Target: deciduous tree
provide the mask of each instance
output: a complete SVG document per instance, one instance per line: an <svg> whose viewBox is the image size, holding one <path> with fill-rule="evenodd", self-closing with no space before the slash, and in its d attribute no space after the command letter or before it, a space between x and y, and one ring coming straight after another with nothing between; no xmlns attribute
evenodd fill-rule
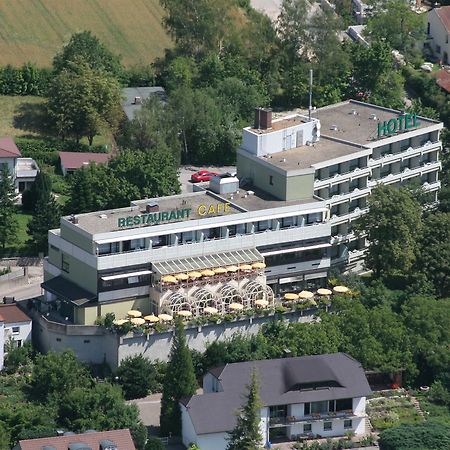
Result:
<svg viewBox="0 0 450 450"><path fill-rule="evenodd" d="M149 392L154 383L155 372L150 361L141 355L137 355L135 356L125 358L121 363L118 369L117 374L119 382L123 389L124 395L127 400L145 397Z"/></svg>

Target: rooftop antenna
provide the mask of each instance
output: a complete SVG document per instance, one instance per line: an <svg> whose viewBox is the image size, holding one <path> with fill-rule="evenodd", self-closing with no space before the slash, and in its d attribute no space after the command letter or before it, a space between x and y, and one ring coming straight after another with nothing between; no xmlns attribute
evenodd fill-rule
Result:
<svg viewBox="0 0 450 450"><path fill-rule="evenodd" d="M309 121L311 121L312 103L312 95L313 77L313 69L310 69L309 89Z"/></svg>

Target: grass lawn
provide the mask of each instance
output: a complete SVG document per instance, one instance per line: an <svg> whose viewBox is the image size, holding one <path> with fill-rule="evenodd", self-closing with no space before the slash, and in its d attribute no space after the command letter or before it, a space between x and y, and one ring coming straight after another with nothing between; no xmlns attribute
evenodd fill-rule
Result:
<svg viewBox="0 0 450 450"><path fill-rule="evenodd" d="M31 214L25 213L18 206L16 217L19 225L18 230L17 237L17 241L12 245L7 244L4 250L0 249L0 256L11 256L30 255L29 247L26 243L29 238L27 231L27 226L32 217Z"/></svg>
<svg viewBox="0 0 450 450"><path fill-rule="evenodd" d="M418 400L427 420L434 421L450 425L450 412L449 408L443 405L439 405L432 402L428 400L426 393L425 393L419 391L414 394Z"/></svg>
<svg viewBox="0 0 450 450"><path fill-rule="evenodd" d="M50 0L40 1L0 0L1 31L0 36L0 65L10 64L17 66L29 61L41 67L50 67L53 57L70 38L73 33L88 30L98 37L111 51L121 56L124 64L128 66L137 64L144 65L151 63L156 57L163 56L165 48L171 47L171 40L162 25L163 10L158 0Z"/></svg>

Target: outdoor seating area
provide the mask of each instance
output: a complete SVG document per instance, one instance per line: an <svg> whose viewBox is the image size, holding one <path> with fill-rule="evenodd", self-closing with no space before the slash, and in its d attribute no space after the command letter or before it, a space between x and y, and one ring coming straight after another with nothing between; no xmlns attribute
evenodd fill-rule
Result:
<svg viewBox="0 0 450 450"><path fill-rule="evenodd" d="M334 295L347 295L351 293L350 289L345 286L335 286L332 290L325 288L320 288L315 292L304 290L297 293L295 292L290 292L284 293L280 301L283 306L288 307L293 304L306 303L311 306L316 306L320 303L328 304L331 303L331 297Z"/></svg>

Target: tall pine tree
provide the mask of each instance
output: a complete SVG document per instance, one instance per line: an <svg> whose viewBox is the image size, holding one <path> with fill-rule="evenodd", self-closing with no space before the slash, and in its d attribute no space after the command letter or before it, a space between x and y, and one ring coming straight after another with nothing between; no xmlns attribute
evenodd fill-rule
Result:
<svg viewBox="0 0 450 450"><path fill-rule="evenodd" d="M3 249L5 248L6 244L11 245L17 241L18 223L15 214L14 200L16 195L13 180L7 165L3 165L0 171L0 243Z"/></svg>
<svg viewBox="0 0 450 450"><path fill-rule="evenodd" d="M170 355L170 359L168 364L163 386L163 391L161 403L161 413L160 422L162 435L169 435L169 433L176 435L181 435L181 413L179 403L181 398L194 395L197 389L197 385L190 351L187 347L183 324L181 320L177 320Z"/></svg>
<svg viewBox="0 0 450 450"><path fill-rule="evenodd" d="M67 213L71 214L74 213L83 213L93 211L94 205L94 195L91 180L91 171L89 167L87 168L83 167L75 172L73 176L72 176L70 192L70 199L67 206Z"/></svg>
<svg viewBox="0 0 450 450"><path fill-rule="evenodd" d="M30 237L29 243L39 252L47 253L48 243L48 230L59 227L61 212L60 206L59 206L51 192L42 192L36 203L32 219L28 225L28 233Z"/></svg>
<svg viewBox="0 0 450 450"><path fill-rule="evenodd" d="M30 188L23 192L22 197L22 203L23 209L29 211L34 212L37 205L38 201L41 196L47 198L52 189L52 182L50 176L42 171L39 171L33 183Z"/></svg>
<svg viewBox="0 0 450 450"><path fill-rule="evenodd" d="M260 409L262 406L259 395L259 384L256 372L254 369L251 374L250 383L247 387L248 392L245 398L246 402L239 410L237 416L237 421L236 426L230 434L227 450L258 450L262 448L261 444L263 437L260 431Z"/></svg>

